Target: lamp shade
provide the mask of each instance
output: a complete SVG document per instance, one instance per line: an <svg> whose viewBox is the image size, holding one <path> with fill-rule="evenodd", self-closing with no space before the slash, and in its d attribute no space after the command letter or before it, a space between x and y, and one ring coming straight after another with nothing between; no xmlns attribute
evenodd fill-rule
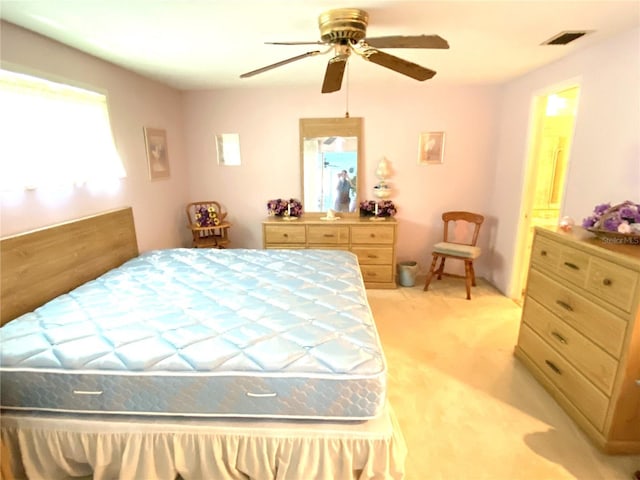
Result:
<svg viewBox="0 0 640 480"><path fill-rule="evenodd" d="M379 162L375 173L377 177L381 179L385 179L390 176L390 172L388 164L386 158L382 158Z"/></svg>

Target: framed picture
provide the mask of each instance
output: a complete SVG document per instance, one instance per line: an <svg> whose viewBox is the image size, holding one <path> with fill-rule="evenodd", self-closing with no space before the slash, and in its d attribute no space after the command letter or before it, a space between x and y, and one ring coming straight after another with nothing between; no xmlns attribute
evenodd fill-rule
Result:
<svg viewBox="0 0 640 480"><path fill-rule="evenodd" d="M442 164L444 156L445 132L426 132L420 134L419 143L419 154L418 163L427 165L430 164Z"/></svg>
<svg viewBox="0 0 640 480"><path fill-rule="evenodd" d="M153 179L161 178L170 176L170 171L168 153L166 131L162 129L150 128L145 127L144 132L146 151L150 178Z"/></svg>

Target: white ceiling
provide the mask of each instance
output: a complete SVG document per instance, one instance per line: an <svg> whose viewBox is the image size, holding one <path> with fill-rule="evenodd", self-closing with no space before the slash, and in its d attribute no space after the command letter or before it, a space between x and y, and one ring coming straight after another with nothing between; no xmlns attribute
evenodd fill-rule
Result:
<svg viewBox="0 0 640 480"><path fill-rule="evenodd" d="M239 79L240 74L318 48L312 45L294 46L263 45L264 41L314 41L319 39L317 20L319 13L332 8L354 7L366 10L370 16L367 36L437 34L449 41L450 50L391 49L387 52L437 71L437 75L426 83L499 83L513 78L623 31L640 25L640 0L609 1L541 0L468 1L252 0L0 0L0 18L180 89L230 88L287 85L317 85L319 92L328 55L310 57L248 79ZM409 86L417 81L353 56L350 61L349 85L367 82ZM542 42L564 30L589 30L593 32L566 46L540 46Z"/></svg>

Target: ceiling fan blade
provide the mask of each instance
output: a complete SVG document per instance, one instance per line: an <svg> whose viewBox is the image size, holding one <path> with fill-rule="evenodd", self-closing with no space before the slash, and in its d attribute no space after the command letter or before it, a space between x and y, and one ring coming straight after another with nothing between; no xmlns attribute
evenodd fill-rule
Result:
<svg viewBox="0 0 640 480"><path fill-rule="evenodd" d="M331 93L340 90L349 54L342 54L331 58L328 62L322 87L322 93Z"/></svg>
<svg viewBox="0 0 640 480"><path fill-rule="evenodd" d="M325 45L325 43L320 41L293 41L291 42L264 42L265 44L270 45Z"/></svg>
<svg viewBox="0 0 640 480"><path fill-rule="evenodd" d="M418 48L441 49L448 49L449 45L447 41L438 35L420 35L418 36L390 36L370 38L365 38L365 43L369 46L376 48Z"/></svg>
<svg viewBox="0 0 640 480"><path fill-rule="evenodd" d="M240 75L240 78L247 78L267 71L276 68L296 61L307 57L317 55L321 53L320 51L311 51L279 62L254 70Z"/></svg>
<svg viewBox="0 0 640 480"><path fill-rule="evenodd" d="M370 48L365 50L362 54L364 58L372 62L395 71L404 75L408 76L417 80L422 81L432 78L437 72L400 58L375 49Z"/></svg>

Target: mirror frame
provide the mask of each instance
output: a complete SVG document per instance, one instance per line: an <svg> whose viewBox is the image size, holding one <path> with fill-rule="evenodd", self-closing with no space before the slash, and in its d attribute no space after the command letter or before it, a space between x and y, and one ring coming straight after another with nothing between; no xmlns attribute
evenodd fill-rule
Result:
<svg viewBox="0 0 640 480"><path fill-rule="evenodd" d="M357 137L357 151L356 194L356 206L361 200L361 193L363 182L362 178L364 170L362 133L363 129L363 119L360 117L340 117L336 118L300 118L299 123L300 173L301 191L301 198L305 199L304 190L305 179L304 164L304 138L337 136L346 137ZM355 212L341 212L341 215L348 216L359 216L359 210L357 207ZM307 212L310 214L321 214L327 212ZM305 206L303 206L306 215L307 213Z"/></svg>

